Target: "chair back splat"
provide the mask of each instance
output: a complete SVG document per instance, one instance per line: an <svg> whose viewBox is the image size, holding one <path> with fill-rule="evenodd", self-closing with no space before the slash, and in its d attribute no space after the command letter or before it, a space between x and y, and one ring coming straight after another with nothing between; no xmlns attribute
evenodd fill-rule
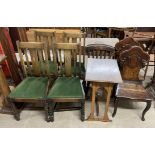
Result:
<svg viewBox="0 0 155 155"><path fill-rule="evenodd" d="M148 54L144 52L142 48L137 46L134 46L129 49L122 52L119 57L119 61L118 59L121 69L121 71L123 80L139 80L139 75L140 69L144 68L148 62L150 58Z"/></svg>
<svg viewBox="0 0 155 155"><path fill-rule="evenodd" d="M23 72L25 77L30 76L48 76L50 75L49 70L48 54L47 49L47 44L42 42L21 42L17 41L17 46L20 58L21 65L22 65ZM25 56L25 60L24 58Z"/></svg>
<svg viewBox="0 0 155 155"><path fill-rule="evenodd" d="M77 64L77 57L78 59L77 55L81 55L81 51L80 44L74 43L56 43L58 44L54 44L54 51L58 56L60 65L59 66L59 75L62 76L69 76L67 77L75 76L79 76L80 78L81 73L82 72L78 71L78 67L79 69L81 65L81 58L80 56Z"/></svg>

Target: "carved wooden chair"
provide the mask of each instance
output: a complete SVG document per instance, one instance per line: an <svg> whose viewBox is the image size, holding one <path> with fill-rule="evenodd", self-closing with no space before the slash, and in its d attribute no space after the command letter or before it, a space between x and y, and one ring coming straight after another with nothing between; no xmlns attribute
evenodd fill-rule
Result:
<svg viewBox="0 0 155 155"><path fill-rule="evenodd" d="M47 44L45 43L37 42L39 43L33 42L21 42L17 41L17 46L23 71L24 75L24 78L22 82L8 95L7 99L12 108L14 116L16 120L20 120L20 117L21 105L23 105L23 101L25 103L41 103L45 105L46 102L45 102L49 84L49 68L48 59L47 48ZM26 57L26 63L23 58L23 57L24 53ZM30 57L28 57L28 53L30 53ZM47 110L46 108L46 112L48 112Z"/></svg>
<svg viewBox="0 0 155 155"><path fill-rule="evenodd" d="M88 58L92 58L91 57L93 58L100 59L114 59L115 57L115 49L114 47L102 44L89 44L91 45L87 46L86 51L87 56L88 54ZM95 100L96 106L97 117L99 114L99 109L98 98L103 95L103 91L105 91L101 88L97 91ZM87 87L85 92L87 96L90 87L90 83L88 80L87 85Z"/></svg>
<svg viewBox="0 0 155 155"><path fill-rule="evenodd" d="M37 42L46 42L47 44L48 58L50 69L50 76L54 76L57 75L57 58L54 52L53 51L53 44L56 43L56 36L55 32L44 32L37 30L38 31L34 31L34 35L36 43Z"/></svg>
<svg viewBox="0 0 155 155"><path fill-rule="evenodd" d="M80 72L76 69L81 66L77 66L77 54L79 54L81 53L80 49L81 49L79 44L73 43L58 43L54 45L54 51L55 53L59 53L60 56L62 55L61 53L65 54L64 55L64 62L62 62L61 57L60 57L60 65L59 76L54 83L52 87L49 91L49 93L47 97L47 101L49 108L49 112L48 121L54 121L54 108L56 103L63 103L70 104L67 102L75 102L80 103L81 109L81 120L84 121L84 112L85 96L82 85L80 81L80 76L81 72ZM81 65L81 61L79 58L79 62L78 65ZM62 69L64 66L64 72L61 71L61 67ZM75 71L73 73L73 69L72 69L73 67Z"/></svg>
<svg viewBox="0 0 155 155"><path fill-rule="evenodd" d="M146 102L147 104L147 105L142 114L142 118L143 122L145 120L144 116L151 106L151 103L152 99L148 93L142 85L142 81L139 80L139 75L140 69L144 67L148 62L149 60L149 56L148 54L144 52L142 48L138 46L134 46L129 49L122 52L120 55L118 60L120 64L120 68L123 81L124 80L122 84L118 84L117 87L116 92L115 96L116 95L114 103L114 111L112 115L114 117L116 114L118 103L119 100L122 99L126 99L134 101L142 102Z"/></svg>

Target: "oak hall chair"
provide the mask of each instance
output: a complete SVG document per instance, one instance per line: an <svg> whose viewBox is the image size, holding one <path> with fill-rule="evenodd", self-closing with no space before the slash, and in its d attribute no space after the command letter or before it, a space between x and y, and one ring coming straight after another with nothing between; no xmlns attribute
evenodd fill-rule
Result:
<svg viewBox="0 0 155 155"><path fill-rule="evenodd" d="M46 43L38 42L21 42L17 41L17 46L23 71L24 75L24 78L22 82L9 94L7 98L8 102L11 106L14 114L15 119L19 121L20 119L21 103L43 103L45 106L45 102L49 84L49 66L48 62L47 45ZM26 56L26 60L25 62L23 58L24 54ZM30 53L30 57L28 57L28 53Z"/></svg>
<svg viewBox="0 0 155 155"><path fill-rule="evenodd" d="M47 44L48 59L50 68L50 76L54 76L53 77L57 76L57 58L54 52L53 51L53 44L56 43L56 33L54 32L45 32L37 30L35 32L34 30L34 35L36 43L37 42L46 42Z"/></svg>
<svg viewBox="0 0 155 155"><path fill-rule="evenodd" d="M64 54L64 61L63 63L60 56L60 69L59 76L54 83L52 87L49 91L47 98L47 100L49 111L48 121L54 121L54 108L56 103L64 103L68 104L71 102L75 102L80 103L81 109L81 119L83 122L85 117L84 110L85 100L85 96L82 85L80 81L80 74L82 73L76 70L79 66L77 66L77 58L77 54L80 54L80 45L75 43L58 43L54 45L54 51L55 53L59 53L59 55ZM64 66L64 72L61 72L61 68L63 68ZM78 65L80 65L81 60L79 58L79 63ZM73 66L75 71L73 73Z"/></svg>
<svg viewBox="0 0 155 155"><path fill-rule="evenodd" d="M87 46L86 51L86 55L89 57L87 58L102 59L114 59L115 57L115 49L114 47L103 44L89 44L91 45ZM101 88L97 91L95 99L96 107L96 111L98 117L99 114L99 107L98 98L103 95L104 90ZM86 94L87 95L90 88L90 82L88 81L87 83Z"/></svg>
<svg viewBox="0 0 155 155"><path fill-rule="evenodd" d="M114 107L114 111L112 115L113 117L115 116L117 111L118 101L122 99L127 99L133 101L142 102L146 102L147 104L147 105L142 114L142 118L140 118L144 121L145 120L144 116L146 112L150 109L151 105L152 98L150 96L143 86L142 83L143 82L139 80L139 75L140 69L144 67L148 62L149 60L149 56L148 54L144 52L142 48L137 46L134 46L129 49L122 52L119 57L120 69L122 77L123 81L124 80L122 84L118 84L117 87L115 96Z"/></svg>

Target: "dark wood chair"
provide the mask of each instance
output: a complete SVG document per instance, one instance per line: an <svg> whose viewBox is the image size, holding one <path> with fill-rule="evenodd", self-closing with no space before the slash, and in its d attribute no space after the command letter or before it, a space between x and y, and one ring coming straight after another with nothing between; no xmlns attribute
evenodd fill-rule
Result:
<svg viewBox="0 0 155 155"><path fill-rule="evenodd" d="M20 113L23 103L37 103L44 104L45 107L45 105L46 97L48 89L49 83L49 68L48 59L47 48L47 44L45 43L37 42L39 43L33 42L21 42L17 41L17 46L23 71L24 75L24 78L22 82L9 94L7 98L8 102L11 106L16 120L20 120ZM26 57L26 63L23 58L23 57L24 53ZM28 52L30 53L30 57L28 57ZM48 110L46 109L45 109L47 114Z"/></svg>
<svg viewBox="0 0 155 155"><path fill-rule="evenodd" d="M49 91L47 98L47 100L49 111L48 121L54 121L54 108L56 103L64 103L68 104L72 102L80 103L81 109L81 120L84 121L85 117L84 110L85 100L85 96L82 85L80 81L80 76L81 72L80 72L76 69L80 68L81 62L80 58L79 61L78 66L77 65L77 54L80 55L81 55L80 46L79 44L73 43L56 43L58 44L54 44L54 52L60 55L60 65L59 72L59 76L54 83L52 87ZM62 52L64 55L64 60L62 60ZM63 71L62 73L62 69L63 67ZM74 67L74 72L73 70Z"/></svg>
<svg viewBox="0 0 155 155"><path fill-rule="evenodd" d="M122 78L124 80L122 84L118 84L117 87L115 96L114 107L114 111L112 115L113 117L115 116L117 111L118 101L122 99L127 99L132 101L145 102L147 103L147 105L142 114L142 118L143 122L145 120L144 116L146 112L150 109L151 105L152 98L150 96L143 86L142 83L143 82L139 80L139 73L141 68L145 67L149 60L149 56L148 54L144 52L142 48L137 46L134 46L129 49L122 52L119 57L118 61L119 61Z"/></svg>
<svg viewBox="0 0 155 155"><path fill-rule="evenodd" d="M87 58L103 59L114 59L115 57L115 49L114 47L102 44L90 44L90 45L86 47L86 55L89 57ZM99 114L99 109L98 98L103 95L104 89L100 88L101 89L97 89L99 90L97 91L95 99L96 107L97 117ZM86 97L90 88L90 83L91 82L87 81L87 85L85 93L86 93Z"/></svg>

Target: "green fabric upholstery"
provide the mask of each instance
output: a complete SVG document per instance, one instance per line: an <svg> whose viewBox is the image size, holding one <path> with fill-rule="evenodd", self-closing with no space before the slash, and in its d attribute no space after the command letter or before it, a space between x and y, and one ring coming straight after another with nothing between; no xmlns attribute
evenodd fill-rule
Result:
<svg viewBox="0 0 155 155"><path fill-rule="evenodd" d="M28 77L26 78L11 92L8 97L11 98L15 98L19 99L17 98L32 99L42 99L46 97L45 94L46 96L46 90L48 82L48 78L46 77Z"/></svg>
<svg viewBox="0 0 155 155"><path fill-rule="evenodd" d="M72 64L72 73L75 74L79 74L77 75L81 74L82 77L86 76L85 75L85 67L83 63L81 63L81 67L80 68L78 61L75 68ZM60 71L61 74L64 74L65 73L65 69L63 65ZM80 73L80 72L81 72L82 73Z"/></svg>
<svg viewBox="0 0 155 155"><path fill-rule="evenodd" d="M54 83L48 94L47 99L60 98L84 98L85 95L84 95L82 87L80 81L80 79L76 77L58 77Z"/></svg>
<svg viewBox="0 0 155 155"><path fill-rule="evenodd" d="M55 64L51 61L49 61L49 70L51 74L53 74L57 73L57 69L56 64ZM42 66L40 61L41 71L45 71L46 67L46 64L44 62Z"/></svg>

